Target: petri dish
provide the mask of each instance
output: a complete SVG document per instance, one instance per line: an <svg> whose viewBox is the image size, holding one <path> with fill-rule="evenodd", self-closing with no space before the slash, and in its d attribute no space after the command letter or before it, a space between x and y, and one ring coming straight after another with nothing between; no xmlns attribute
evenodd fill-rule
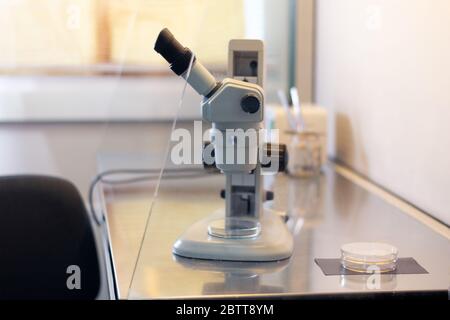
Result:
<svg viewBox="0 0 450 320"><path fill-rule="evenodd" d="M260 223L256 219L235 217L231 218L227 217L228 218L215 220L210 223L208 227L208 231L209 235L221 238L233 238L237 239L250 238L254 238L258 236L261 230Z"/></svg>
<svg viewBox="0 0 450 320"><path fill-rule="evenodd" d="M302 178L316 176L320 174L321 166L321 146L320 135L315 132L310 132L304 131L300 132L288 131L285 133L288 134L290 139L287 147L289 156L289 160L287 166L287 170L289 175Z"/></svg>
<svg viewBox="0 0 450 320"><path fill-rule="evenodd" d="M398 251L396 247L386 243L376 242L357 242L345 244L341 247L341 264L345 269L362 273L387 272L394 271L397 266Z"/></svg>

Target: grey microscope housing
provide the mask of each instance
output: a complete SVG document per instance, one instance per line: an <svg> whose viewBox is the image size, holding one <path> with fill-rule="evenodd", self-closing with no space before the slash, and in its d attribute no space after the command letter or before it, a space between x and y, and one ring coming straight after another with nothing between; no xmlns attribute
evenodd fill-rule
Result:
<svg viewBox="0 0 450 320"><path fill-rule="evenodd" d="M174 253L184 256L209 259L265 261L287 258L292 250L292 241L279 223L281 219L273 217L265 234L261 234L261 216L264 210L262 203L273 198L273 193L263 191L262 180L262 167L272 167L275 162L277 171L284 170L287 155L283 146L263 144L262 138L259 133L262 127L264 111L263 70L263 43L258 40L230 40L229 65L229 77L218 83L212 75L193 55L189 49L182 46L166 28L160 32L154 49L165 58L174 72L185 79L195 91L203 97L201 108L202 118L213 125L210 133L211 143L205 147L203 157L207 165L214 166L226 176L226 185L222 195L225 200L224 217L215 222L209 223L207 238L202 238L200 224L197 231L188 233L174 245ZM285 244L276 243L273 249L272 245L278 235L268 235L269 228L283 229L281 239ZM245 253L254 246L269 246L266 254ZM258 240L247 244L244 239Z"/></svg>

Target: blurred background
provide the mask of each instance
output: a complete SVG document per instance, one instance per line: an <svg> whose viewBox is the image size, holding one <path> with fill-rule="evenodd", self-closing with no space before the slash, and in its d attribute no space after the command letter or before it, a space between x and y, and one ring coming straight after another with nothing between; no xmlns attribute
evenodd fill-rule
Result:
<svg viewBox="0 0 450 320"><path fill-rule="evenodd" d="M0 47L0 90L5 91L11 83L2 83L6 76L14 76L16 92L32 94L34 98L24 101L8 89L0 98L4 103L0 111L0 119L21 120L61 119L70 121L83 119L87 120L161 118L165 119L171 116L171 109L176 103L181 84L167 67L165 61L152 49L157 36L162 27L168 27L183 43L191 48L208 68L219 78L226 75L228 54L228 40L238 38L256 38L265 40L267 59L267 81L270 99L277 98L274 94L277 88L287 89L294 81L295 68L291 64L294 59L295 10L296 2L292 0L271 1L237 0L220 1L192 0L15 0L0 2L0 26L3 31ZM189 102L183 112L186 117L198 118L198 105ZM105 96L111 96L112 90L115 96L113 105L103 101ZM189 97L191 102L201 101L193 92ZM148 104L150 99L161 108L151 108Z"/></svg>
<svg viewBox="0 0 450 320"><path fill-rule="evenodd" d="M173 120L184 82L171 73L166 64L152 49L159 30L166 26L185 44L190 47L218 79L226 74L228 40L234 38L257 38L265 41L267 69L265 86L268 104L278 105L276 92L297 85L303 103L311 102L326 108L328 115L328 153L330 157L442 221L450 224L450 128L450 1L443 0L163 0L0 0L0 174L33 173L62 175L75 182L84 194L96 170L96 157L99 150L121 149L131 152L163 145L167 138L152 136L150 127ZM186 121L199 118L199 97L188 89L180 118Z"/></svg>

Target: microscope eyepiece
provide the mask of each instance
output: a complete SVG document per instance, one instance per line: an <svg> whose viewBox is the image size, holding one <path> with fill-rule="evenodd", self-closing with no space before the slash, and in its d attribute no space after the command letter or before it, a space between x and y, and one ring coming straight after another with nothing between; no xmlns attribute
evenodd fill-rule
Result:
<svg viewBox="0 0 450 320"><path fill-rule="evenodd" d="M154 50L163 56L164 59L170 64L170 68L178 75L183 74L188 68L193 54L188 48L184 47L178 42L170 31L165 27L159 34L154 47Z"/></svg>
<svg viewBox="0 0 450 320"><path fill-rule="evenodd" d="M155 51L162 55L166 61L170 63L170 68L178 75L186 79L193 89L201 95L206 97L216 88L217 84L216 80L206 68L198 61L194 57L191 70L189 75L187 71L189 68L193 54L190 49L184 47L178 42L170 31L165 27L159 34L154 47Z"/></svg>

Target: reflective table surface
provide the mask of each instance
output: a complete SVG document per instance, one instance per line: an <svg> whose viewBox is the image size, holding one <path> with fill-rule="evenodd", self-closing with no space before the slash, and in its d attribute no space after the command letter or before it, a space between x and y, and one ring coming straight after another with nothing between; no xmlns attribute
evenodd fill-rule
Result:
<svg viewBox="0 0 450 320"><path fill-rule="evenodd" d="M266 188L275 191L275 200L267 205L274 209L286 211L289 217L287 224L294 237L294 253L290 259L277 262L261 262L257 263L198 260L178 257L172 254L172 245L180 234L196 221L206 216L222 206L223 202L219 194L224 185L224 178L218 174L186 179L162 179L157 199L154 202L147 230L144 226L152 205L155 182L105 187L103 191L110 241L121 299L143 299L229 297L273 297L286 296L305 297L326 296L333 297L340 294L439 294L446 297L449 286L450 254L450 241L405 213L335 172L334 166L330 163L319 177L307 179L292 178L283 174L266 178ZM315 262L314 258L340 258L340 245L356 241L376 241L390 243L398 248L400 257L412 257L429 273L417 275L382 275L376 279L363 275L325 276ZM113 167L119 162L134 163L128 157L112 161L107 156L100 160L100 169Z"/></svg>

